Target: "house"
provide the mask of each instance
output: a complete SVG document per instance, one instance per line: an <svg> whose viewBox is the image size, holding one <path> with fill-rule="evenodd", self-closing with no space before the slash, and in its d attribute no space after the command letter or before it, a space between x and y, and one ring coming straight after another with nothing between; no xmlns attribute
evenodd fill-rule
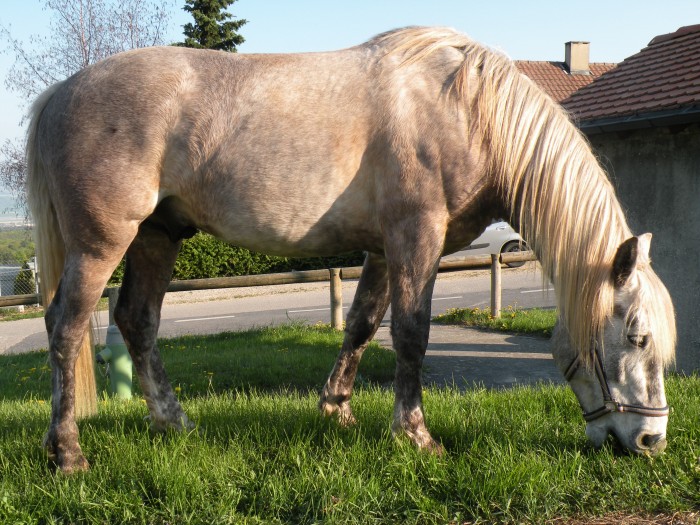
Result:
<svg viewBox="0 0 700 525"><path fill-rule="evenodd" d="M609 63L589 63L589 42L573 41L565 43L565 58L564 62L548 61L516 61L515 63L520 72L526 75L557 102L561 102L582 87L586 86L605 73L614 68L617 64Z"/></svg>
<svg viewBox="0 0 700 525"><path fill-rule="evenodd" d="M654 267L670 291L675 307L678 331L677 370L689 373L700 368L700 199L700 25L692 25L653 38L645 48L562 101L562 105L574 116L610 175L620 200L627 213L630 226L635 233L651 232L653 236L651 251Z"/></svg>

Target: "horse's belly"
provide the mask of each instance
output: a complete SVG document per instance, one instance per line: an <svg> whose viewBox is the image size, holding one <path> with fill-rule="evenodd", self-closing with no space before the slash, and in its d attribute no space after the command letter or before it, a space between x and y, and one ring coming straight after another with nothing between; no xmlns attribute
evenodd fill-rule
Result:
<svg viewBox="0 0 700 525"><path fill-rule="evenodd" d="M328 255L361 249L375 251L382 246L381 235L367 195L347 196L336 196L314 192L310 186L301 183L282 192L269 192L241 195L231 195L212 200L190 211L194 224L231 244L245 247L254 251L273 255L298 256Z"/></svg>

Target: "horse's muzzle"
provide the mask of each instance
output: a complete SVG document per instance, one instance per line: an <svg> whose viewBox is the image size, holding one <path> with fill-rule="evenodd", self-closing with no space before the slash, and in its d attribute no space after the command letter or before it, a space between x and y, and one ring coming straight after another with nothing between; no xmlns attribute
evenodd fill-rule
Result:
<svg viewBox="0 0 700 525"><path fill-rule="evenodd" d="M652 455L657 455L663 452L667 445L667 441L665 435L659 434L640 433L636 440L636 443L639 453Z"/></svg>

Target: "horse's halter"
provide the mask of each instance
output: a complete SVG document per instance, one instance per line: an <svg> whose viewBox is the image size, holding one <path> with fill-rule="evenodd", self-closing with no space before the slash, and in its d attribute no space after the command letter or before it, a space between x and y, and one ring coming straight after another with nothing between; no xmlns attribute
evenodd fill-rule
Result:
<svg viewBox="0 0 700 525"><path fill-rule="evenodd" d="M610 413L616 412L625 413L634 413L649 417L661 417L669 415L670 410L668 405L658 408L639 405L621 403L615 400L612 396L604 369L597 342L592 347L591 351L594 363L594 369L603 394L603 406L592 411L583 413L583 417L586 422L590 422ZM564 373L565 378L569 383L581 365L580 356L577 355Z"/></svg>

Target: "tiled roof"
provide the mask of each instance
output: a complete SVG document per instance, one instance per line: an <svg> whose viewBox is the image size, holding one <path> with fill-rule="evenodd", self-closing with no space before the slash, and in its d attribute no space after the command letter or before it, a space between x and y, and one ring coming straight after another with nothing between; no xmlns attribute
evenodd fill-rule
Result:
<svg viewBox="0 0 700 525"><path fill-rule="evenodd" d="M680 27L676 32L658 36L651 40L646 48L626 59L614 69L587 86L574 93L562 103L580 122L583 128L593 123L630 122L670 115L695 114L700 111L700 25Z"/></svg>
<svg viewBox="0 0 700 525"><path fill-rule="evenodd" d="M556 101L560 102L568 97L577 90L587 85L604 73L614 68L616 64L606 63L590 63L590 74L570 74L564 62L536 61L515 61L519 71L527 76Z"/></svg>

